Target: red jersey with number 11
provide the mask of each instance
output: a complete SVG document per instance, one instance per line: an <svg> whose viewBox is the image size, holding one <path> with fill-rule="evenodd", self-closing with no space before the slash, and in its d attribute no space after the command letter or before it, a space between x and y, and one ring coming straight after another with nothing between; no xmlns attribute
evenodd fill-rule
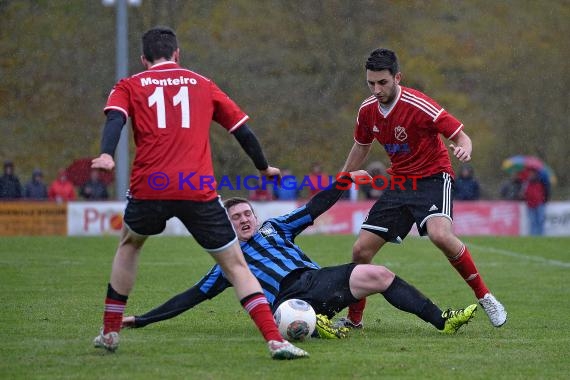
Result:
<svg viewBox="0 0 570 380"><path fill-rule="evenodd" d="M212 163L209 133L211 122L215 121L231 133L248 120L248 116L222 91L209 79L189 70L182 68L172 61L155 65L150 69L119 81L114 87L110 94L104 111L118 110L131 119L136 151L130 181L130 194L136 199L191 200L202 201L211 200L217 196Z"/></svg>
<svg viewBox="0 0 570 380"><path fill-rule="evenodd" d="M447 149L438 134L450 139L463 129L463 125L454 117L448 113L433 100L424 94L416 90L401 86L396 102L385 116L380 112L378 100L373 96L366 99L360 107L356 123L354 137L356 142L363 145L369 145L376 139L383 146L390 158L391 165L387 172L392 175L410 175L424 177L444 172L454 175Z"/></svg>

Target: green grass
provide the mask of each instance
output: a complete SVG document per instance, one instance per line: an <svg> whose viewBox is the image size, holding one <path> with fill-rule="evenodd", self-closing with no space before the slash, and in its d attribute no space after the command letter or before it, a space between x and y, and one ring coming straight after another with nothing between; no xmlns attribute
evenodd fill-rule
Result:
<svg viewBox="0 0 570 380"><path fill-rule="evenodd" d="M471 323L454 336L445 336L417 318L394 309L380 296L369 297L365 318L365 329L342 341L309 340L298 345L310 352L310 359L287 362L272 361L261 337L230 291L174 319L138 330L123 331L120 349L113 355L93 348L90 343L101 325L103 301L117 238L24 237L0 239L0 378L5 379L280 379L303 378L326 379L369 379L376 378L443 379L459 378L480 379L566 379L570 370L570 288L567 281L570 273L569 238L466 238L480 272L497 297L504 303L509 313L508 323L500 329L494 329L481 309ZM149 240L141 258L137 283L129 301L127 313L142 313L195 283L211 267L212 261L190 238L154 238ZM402 246L388 245L376 257L374 262L384 264L421 290L441 307L462 307L474 302L473 294L439 252L426 240L409 238ZM348 262L354 236L308 236L298 238L298 243L323 266Z"/></svg>

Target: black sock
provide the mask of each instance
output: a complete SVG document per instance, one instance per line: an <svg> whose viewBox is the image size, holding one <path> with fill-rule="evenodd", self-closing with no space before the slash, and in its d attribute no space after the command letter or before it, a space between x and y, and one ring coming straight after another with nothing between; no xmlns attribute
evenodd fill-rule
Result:
<svg viewBox="0 0 570 380"><path fill-rule="evenodd" d="M445 321L441 316L442 312L435 304L414 287L402 279L397 276L387 290L382 293L385 299L392 305L400 310L414 314L423 320L431 324L441 331L444 327Z"/></svg>
<svg viewBox="0 0 570 380"><path fill-rule="evenodd" d="M128 298L128 296L122 295L116 292L112 287L110 283L108 283L107 298L123 302L127 302Z"/></svg>

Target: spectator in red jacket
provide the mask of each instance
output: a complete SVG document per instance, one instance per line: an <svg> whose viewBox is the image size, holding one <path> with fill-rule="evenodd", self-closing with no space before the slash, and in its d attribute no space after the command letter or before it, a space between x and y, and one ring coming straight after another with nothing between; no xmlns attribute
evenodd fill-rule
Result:
<svg viewBox="0 0 570 380"><path fill-rule="evenodd" d="M253 201L270 201L274 199L272 191L270 184L266 183L260 178L256 187L250 190L248 198Z"/></svg>
<svg viewBox="0 0 570 380"><path fill-rule="evenodd" d="M308 179L311 185L307 184L307 187L309 191L308 196L311 197L322 190L327 188L331 182L328 174L324 172L322 167L319 162L315 162L311 165L311 169L308 175Z"/></svg>
<svg viewBox="0 0 570 380"><path fill-rule="evenodd" d="M74 200L77 198L75 189L73 184L67 177L66 171L63 169L59 169L57 178L52 182L49 188L48 193L49 199L56 202L60 203L69 201Z"/></svg>
<svg viewBox="0 0 570 380"><path fill-rule="evenodd" d="M549 187L545 179L541 178L540 173L534 169L529 169L527 178L523 185L523 191L524 197L527 207L527 212L531 235L539 236L544 234L544 229L546 202L548 201L549 195Z"/></svg>

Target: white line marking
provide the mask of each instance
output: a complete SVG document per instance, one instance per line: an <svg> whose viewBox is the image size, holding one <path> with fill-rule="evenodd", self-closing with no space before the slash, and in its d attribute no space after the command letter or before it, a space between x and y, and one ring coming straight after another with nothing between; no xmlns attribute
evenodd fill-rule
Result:
<svg viewBox="0 0 570 380"><path fill-rule="evenodd" d="M560 267L570 268L570 262L565 262L556 260L548 259L538 256L531 256L516 252L512 251L495 248L486 246L482 246L475 244L470 244L467 246L473 247L479 250L486 250L486 251L516 258L529 260Z"/></svg>

